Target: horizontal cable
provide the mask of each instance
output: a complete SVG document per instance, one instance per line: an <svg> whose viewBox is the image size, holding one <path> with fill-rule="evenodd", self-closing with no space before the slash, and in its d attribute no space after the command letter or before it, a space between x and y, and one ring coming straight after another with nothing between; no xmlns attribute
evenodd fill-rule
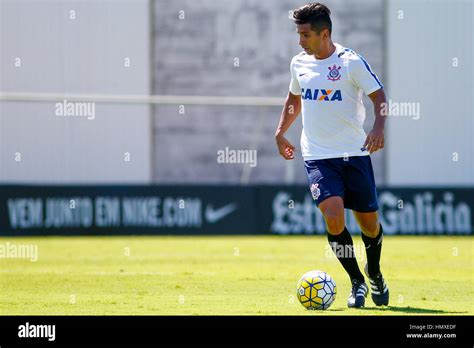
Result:
<svg viewBox="0 0 474 348"><path fill-rule="evenodd" d="M284 102L284 98L272 97L255 97L223 96L187 96L165 95L124 95L102 94L78 94L44 93L10 93L0 92L0 100L7 101L46 102L62 102L65 100L69 102L92 102L103 103L126 104L162 104L195 105L220 105L243 106L283 106Z"/></svg>

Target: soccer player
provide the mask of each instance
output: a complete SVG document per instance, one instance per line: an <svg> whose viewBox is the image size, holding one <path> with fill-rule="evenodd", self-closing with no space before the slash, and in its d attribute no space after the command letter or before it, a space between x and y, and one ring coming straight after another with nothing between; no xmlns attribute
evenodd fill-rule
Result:
<svg viewBox="0 0 474 348"><path fill-rule="evenodd" d="M284 137L285 133L301 111L303 127L301 138L301 150L312 196L326 221L328 242L351 279L352 288L348 301L348 307L363 308L368 291L368 287L356 261L351 235L345 226L344 208L351 209L361 229L367 256L365 271L370 283L372 299L376 305L388 305L389 291L381 272L380 265L383 231L377 215L378 206L375 182L370 154L384 147L384 117L380 111L386 100L382 84L363 57L352 50L331 41L332 24L328 7L320 3L312 3L294 10L293 17L299 36L299 43L304 51L293 57L290 65L291 75L289 91L275 136L280 155L288 161L294 158L295 147ZM375 122L372 130L367 136L363 129L365 109L361 99L364 92L374 104Z"/></svg>

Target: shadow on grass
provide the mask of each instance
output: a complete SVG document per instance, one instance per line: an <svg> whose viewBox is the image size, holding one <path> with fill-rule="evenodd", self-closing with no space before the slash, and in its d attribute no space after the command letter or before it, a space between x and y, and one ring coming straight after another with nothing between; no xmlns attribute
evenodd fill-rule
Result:
<svg viewBox="0 0 474 348"><path fill-rule="evenodd" d="M413 307L407 306L409 307L402 307L389 306L385 307L365 307L360 309L365 310L373 310L383 312L390 312L405 313L432 314L459 314L466 313L468 312L456 311L448 311L433 309L429 309Z"/></svg>

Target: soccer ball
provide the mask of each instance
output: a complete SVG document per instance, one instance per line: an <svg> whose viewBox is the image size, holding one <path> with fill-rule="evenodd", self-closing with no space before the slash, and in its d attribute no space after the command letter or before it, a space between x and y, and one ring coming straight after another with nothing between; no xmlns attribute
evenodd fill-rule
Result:
<svg viewBox="0 0 474 348"><path fill-rule="evenodd" d="M332 304L335 299L337 291L336 285L333 279L326 273L322 271L315 270L305 273L300 279L297 286L297 296L301 304L308 310L325 310Z"/></svg>

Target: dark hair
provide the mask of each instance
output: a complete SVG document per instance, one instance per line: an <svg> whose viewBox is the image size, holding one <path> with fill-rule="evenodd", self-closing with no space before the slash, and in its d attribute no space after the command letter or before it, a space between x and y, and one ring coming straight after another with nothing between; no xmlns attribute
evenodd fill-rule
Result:
<svg viewBox="0 0 474 348"><path fill-rule="evenodd" d="M332 30L332 23L330 18L331 12L327 6L321 3L311 3L298 8L293 11L293 19L296 24L305 24L310 23L313 30L318 34L326 27L331 35Z"/></svg>

